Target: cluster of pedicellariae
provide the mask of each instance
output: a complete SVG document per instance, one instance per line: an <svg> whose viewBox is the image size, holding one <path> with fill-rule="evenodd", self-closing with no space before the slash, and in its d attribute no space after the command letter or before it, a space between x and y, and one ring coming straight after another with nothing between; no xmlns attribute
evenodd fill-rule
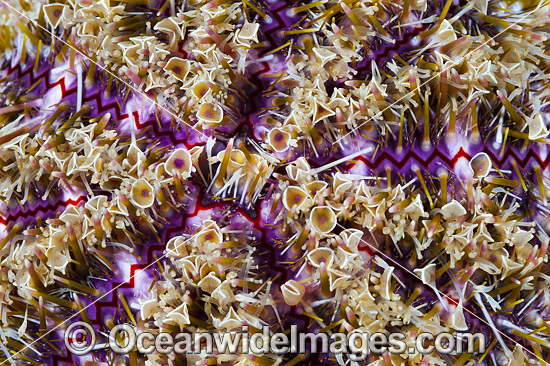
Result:
<svg viewBox="0 0 550 366"><path fill-rule="evenodd" d="M511 334L540 342L534 345L535 353L527 354L532 361L546 351L544 336L529 337L546 323L541 315L548 301L539 297L547 291L549 278L546 274L549 238L544 232L534 229L535 223L519 205L514 190L518 181L501 178L484 152L457 168L454 191L448 190L448 173L440 174L439 190L427 185L422 174L416 168L417 178L405 183L392 184L389 173L384 188L379 178L340 172L321 176L312 170L305 159L300 159L287 167L287 175L281 181L273 203L277 208L280 231L288 236L280 243L287 255L285 262L295 270L296 276L281 287L285 302L292 306L299 304L312 317L319 317L325 331L334 331L331 324L346 332L362 331L370 334L397 329L411 340L423 330L433 333L471 331L471 321L480 320L501 341L498 359L508 360L512 354L510 337L503 341L500 334L502 328L511 330ZM416 352L407 354L386 354L387 362L415 365L426 362L445 362L444 355L425 355ZM437 297L435 301L419 288L403 282L403 274L416 280ZM508 309L525 302L519 309L522 321L514 324ZM483 358L488 354L472 355L464 352L456 356L461 362ZM496 327L485 308L486 303L493 314L499 315ZM469 306L473 298L483 310L479 314ZM373 185L366 182L378 179L378 184ZM518 365L528 356L521 356ZM538 218L546 225L549 220Z"/></svg>
<svg viewBox="0 0 550 366"><path fill-rule="evenodd" d="M85 205L67 207L54 218L11 226L0 244L2 298L0 304L5 361L15 352L24 363L38 347L49 345L47 336L36 346L29 344L37 333L43 337L49 321L61 324L58 311L86 312L78 294L97 298L100 292L82 278L97 274L109 277L116 267L117 251L134 253L138 244L162 230L166 215L182 206L191 191L190 178L202 179L210 199L231 201L251 211L261 200L275 226L291 279L280 285L260 270L258 238L246 219L230 210L214 214L189 232L169 239L165 252L166 260L147 300L142 300L137 325L159 330L219 332L271 324L272 311L291 307L317 321L320 330L349 332L402 330L410 341L419 332L467 331L476 323L493 333L493 345L477 357L464 353L453 356L458 364L485 360L514 366L543 359L547 355L548 255L545 176L540 165L534 165L535 184L513 163L515 175L492 167L490 156L482 152L435 177L414 166L408 182L388 169L387 178L313 168L305 157L296 158L304 150L315 156L338 149L338 142L375 143L379 149L394 143L398 152L414 144L420 132L421 147L426 151L438 145L441 137L449 147L485 139L504 147L510 138L528 144L548 143L546 117L549 6L545 1L521 2L517 8L506 2L473 1L457 7L452 0L433 6L426 1L326 1L296 4L287 15L300 21L281 35L290 39L272 54L272 69L279 73L264 95L272 104L259 114L266 122L258 127L263 143L245 138L208 138L204 146L171 148L146 144L116 127L109 114L89 118L90 106L62 104L37 123L41 105L26 96L9 79L2 89L0 197L8 206L46 199L56 193L85 192ZM246 69L258 62L254 48L260 47L262 7L252 1L79 1L57 2L8 2L1 15L6 21L0 32L8 40L0 44L3 53L25 62L27 53L35 53L35 69L59 47L55 60L82 74L81 56L91 55L85 87L94 87L96 71L107 73L107 91L115 78L146 101L167 107L179 130L191 127L201 133L234 122L243 99ZM216 354L186 361L197 364L280 365L285 358L274 355ZM429 365L449 361L442 355L413 353L370 358L369 364ZM147 365L176 364L184 359L154 354L144 356ZM404 49L380 66L377 52L393 44ZM412 288L397 274L404 270L419 282ZM344 353L333 357L341 365L351 362ZM409 32L419 32L412 41L406 41ZM520 195L532 192L525 205ZM284 174L278 169L290 158ZM8 15L12 9L25 19ZM519 339L525 346L511 347ZM300 355L288 364L304 360Z"/></svg>

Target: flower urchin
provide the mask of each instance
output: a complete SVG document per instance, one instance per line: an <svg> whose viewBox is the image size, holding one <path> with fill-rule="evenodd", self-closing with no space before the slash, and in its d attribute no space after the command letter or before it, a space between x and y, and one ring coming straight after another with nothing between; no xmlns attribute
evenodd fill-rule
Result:
<svg viewBox="0 0 550 366"><path fill-rule="evenodd" d="M549 339L550 270L547 253L550 236L548 129L550 5L547 1L413 1L329 0L301 2L241 0L5 1L1 4L0 115L0 290L0 364L149 365L354 365L543 365L550 355ZM373 333L404 335L405 351L372 353L361 360L354 359L351 351L318 353L311 346L307 353L245 352L243 343L231 354L219 349L196 354L129 351L119 355L100 342L86 355L70 354L62 330L81 319L101 335L126 322L135 330L183 335L247 330L252 334L269 325L269 333L290 332L292 327L319 335ZM414 339L422 333L484 333L487 347L481 352L419 352Z"/></svg>

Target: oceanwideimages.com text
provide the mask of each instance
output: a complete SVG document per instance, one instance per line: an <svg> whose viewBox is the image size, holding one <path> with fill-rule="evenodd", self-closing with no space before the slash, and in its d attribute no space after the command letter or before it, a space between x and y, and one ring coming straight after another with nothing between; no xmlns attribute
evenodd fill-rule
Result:
<svg viewBox="0 0 550 366"><path fill-rule="evenodd" d="M430 354L435 351L440 354L452 354L466 352L473 354L485 351L486 344L484 333L441 333L436 335L431 333L420 333L412 340L402 333L386 333L378 332L370 334L356 330L350 333L300 332L297 325L292 325L288 332L271 333L269 326L264 326L260 332L252 332L246 325L238 332L157 333L139 332L134 327L127 324L115 326L110 330L107 341L99 345L97 335L92 326L84 322L78 322L70 325L65 332L64 338L67 349L73 354L84 355L95 349L108 347L115 353L126 354L136 350L142 354L149 354L155 352L163 354L258 354L274 354L283 355L288 353L299 354L314 353L335 354L344 354L354 361L364 360L369 354L383 354L387 352L395 354L410 353Z"/></svg>

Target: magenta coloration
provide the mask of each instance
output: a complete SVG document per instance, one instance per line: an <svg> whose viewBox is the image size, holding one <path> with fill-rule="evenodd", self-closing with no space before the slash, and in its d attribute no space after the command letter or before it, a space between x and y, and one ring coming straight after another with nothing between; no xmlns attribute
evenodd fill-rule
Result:
<svg viewBox="0 0 550 366"><path fill-rule="evenodd" d="M71 354L62 340L68 324L84 320L102 335L120 323L151 332L220 333L269 325L271 332L287 332L294 323L302 333L400 332L411 346L417 333L484 332L489 347L478 353L424 354L418 352L370 354L360 365L543 365L549 356L549 230L548 143L549 5L543 1L299 1L214 0L172 1L159 0L30 2L2 1L0 89L0 335L0 364L98 365L353 365L350 353L215 353L196 355L129 352L119 356L101 345L86 355Z"/></svg>

